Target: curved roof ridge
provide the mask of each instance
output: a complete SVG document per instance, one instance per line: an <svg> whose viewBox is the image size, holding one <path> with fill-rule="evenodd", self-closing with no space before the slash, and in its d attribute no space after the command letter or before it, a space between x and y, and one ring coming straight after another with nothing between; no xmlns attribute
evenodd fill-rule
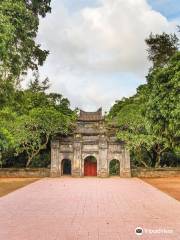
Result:
<svg viewBox="0 0 180 240"><path fill-rule="evenodd" d="M99 108L97 111L93 112L88 112L81 110L80 111L79 117L78 120L81 121L99 121L103 119L102 112L102 108Z"/></svg>

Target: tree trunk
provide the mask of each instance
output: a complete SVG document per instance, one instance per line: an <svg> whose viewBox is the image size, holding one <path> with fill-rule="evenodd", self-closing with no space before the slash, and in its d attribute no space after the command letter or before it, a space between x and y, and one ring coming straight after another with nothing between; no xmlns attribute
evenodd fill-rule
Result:
<svg viewBox="0 0 180 240"><path fill-rule="evenodd" d="M28 160L26 164L26 167L27 169L30 164L34 156L30 156L32 157L28 157Z"/></svg>
<svg viewBox="0 0 180 240"><path fill-rule="evenodd" d="M160 167L160 163L161 159L160 153L157 153L157 160L155 165L155 169L156 168Z"/></svg>
<svg viewBox="0 0 180 240"><path fill-rule="evenodd" d="M156 151L153 149L152 150L152 160L151 164L152 162L151 166L154 167L155 167L156 163L157 155Z"/></svg>
<svg viewBox="0 0 180 240"><path fill-rule="evenodd" d="M146 163L145 161L141 160L140 161L147 169L149 167Z"/></svg>
<svg viewBox="0 0 180 240"><path fill-rule="evenodd" d="M143 159L142 152L140 151L142 151L140 147L137 151L138 157L139 164L140 163L144 165L144 167L148 168L148 166L144 160Z"/></svg>
<svg viewBox="0 0 180 240"><path fill-rule="evenodd" d="M0 151L0 165L2 169L3 164L2 153Z"/></svg>
<svg viewBox="0 0 180 240"><path fill-rule="evenodd" d="M39 147L36 151L35 150L31 156L28 156L28 160L26 164L26 168L29 166L32 160L41 150L45 149L49 140L49 134L48 136L47 134L45 143L40 146Z"/></svg>

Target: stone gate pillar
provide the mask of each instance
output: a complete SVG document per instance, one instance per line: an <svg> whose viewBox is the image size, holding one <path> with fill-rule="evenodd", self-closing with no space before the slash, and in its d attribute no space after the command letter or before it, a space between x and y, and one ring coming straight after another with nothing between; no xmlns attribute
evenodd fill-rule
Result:
<svg viewBox="0 0 180 240"><path fill-rule="evenodd" d="M131 177L131 173L130 162L130 154L128 149L124 148L123 152L122 161L120 169L120 176L123 177Z"/></svg>
<svg viewBox="0 0 180 240"><path fill-rule="evenodd" d="M60 176L59 165L59 157L60 145L58 140L52 140L51 143L51 174L50 172L51 177L58 177Z"/></svg>
<svg viewBox="0 0 180 240"><path fill-rule="evenodd" d="M73 159L72 172L72 176L77 177L83 176L82 175L81 167L82 157L82 149L81 136L80 134L76 134L74 140L74 155Z"/></svg>
<svg viewBox="0 0 180 240"><path fill-rule="evenodd" d="M103 177L107 177L108 175L108 162L107 158L108 154L108 148L107 139L105 135L101 135L99 139L99 170L97 174L99 175L97 176Z"/></svg>

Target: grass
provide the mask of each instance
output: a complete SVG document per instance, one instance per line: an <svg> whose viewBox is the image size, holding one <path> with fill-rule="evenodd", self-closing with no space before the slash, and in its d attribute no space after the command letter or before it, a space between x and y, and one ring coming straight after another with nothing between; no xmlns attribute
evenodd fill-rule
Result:
<svg viewBox="0 0 180 240"><path fill-rule="evenodd" d="M180 201L180 177L168 177L166 178L140 178L144 181L148 183L162 191L166 193L172 197Z"/></svg>
<svg viewBox="0 0 180 240"><path fill-rule="evenodd" d="M1 197L20 188L25 186L38 180L38 178L0 178L0 197Z"/></svg>

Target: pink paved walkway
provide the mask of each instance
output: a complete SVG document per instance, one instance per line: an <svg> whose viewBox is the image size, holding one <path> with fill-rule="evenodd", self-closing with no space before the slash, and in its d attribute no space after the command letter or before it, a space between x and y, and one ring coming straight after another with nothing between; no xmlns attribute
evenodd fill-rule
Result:
<svg viewBox="0 0 180 240"><path fill-rule="evenodd" d="M176 240L180 239L180 203L176 200L138 179L129 179L111 178L107 179L89 178L78 179L68 178L62 178L60 179L43 179L18 190L5 196L0 199L0 240L124 240L145 239ZM160 231L167 230L171 230L171 233L145 233L141 236L135 236L135 228L140 225L144 230L148 229L153 230L160 229Z"/></svg>

